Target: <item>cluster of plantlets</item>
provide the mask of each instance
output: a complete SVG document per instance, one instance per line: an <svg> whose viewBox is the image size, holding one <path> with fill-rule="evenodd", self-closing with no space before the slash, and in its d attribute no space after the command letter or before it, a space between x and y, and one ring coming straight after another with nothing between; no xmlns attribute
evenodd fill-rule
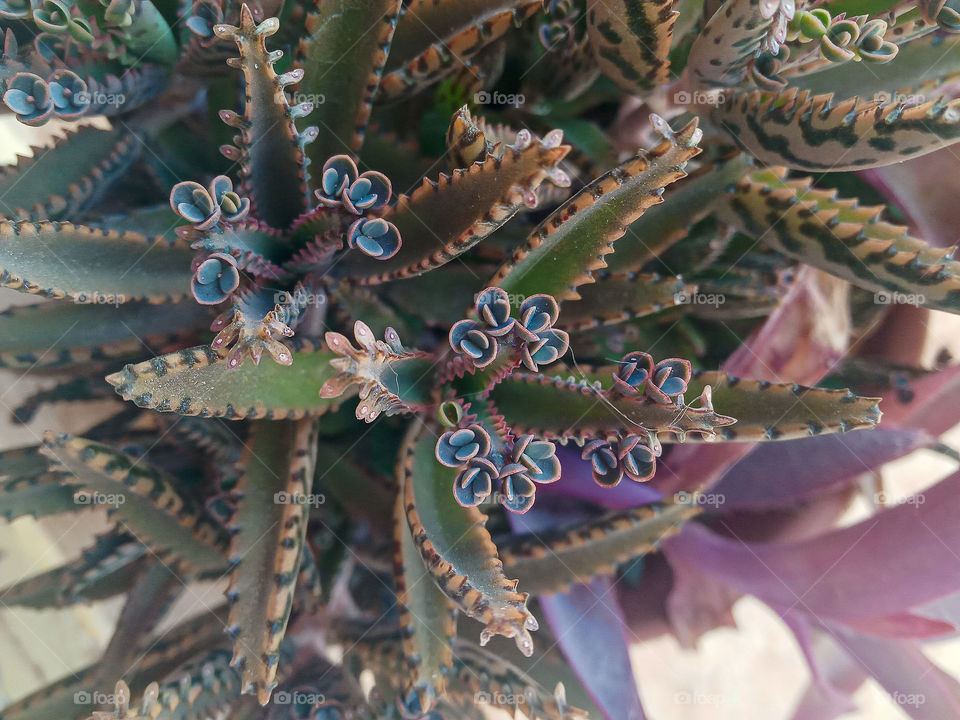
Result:
<svg viewBox="0 0 960 720"><path fill-rule="evenodd" d="M479 717L487 704L541 718L642 717L625 641L669 629L684 641L725 621L723 601L706 613L701 587L756 595L786 616L804 643L814 633L927 638L953 629L911 611L958 588L930 563L888 604L874 602L881 576L843 576L864 603L801 613L756 579L732 538L774 566L835 570L836 519L857 474L925 446L956 456L936 440L950 412L927 410L953 378L948 368L911 383L881 353L839 364L850 345L881 339L891 304L870 302L877 291L921 298L926 309L960 313L960 267L948 249L931 246L847 193L876 193L858 171L921 156L960 140L960 100L947 96L960 72L957 10L943 2L829 2L806 8L788 0L314 0L195 0L0 0L0 88L5 108L29 125L107 115L110 129L84 125L0 174L0 285L52 301L0 313L0 364L58 380L12 410L26 424L41 405L113 399L112 413L77 436L51 429L34 445L0 453L0 510L8 519L90 510L75 497L110 498L109 530L65 566L7 586L2 603L45 609L124 595L117 631L98 662L6 708L3 720L131 720ZM163 632L155 630L190 581L228 578L225 604ZM770 528L786 514L808 523L809 554ZM874 519L902 540L915 526L896 507ZM893 429L877 430L879 397L893 397ZM947 519L933 510L919 524L947 533ZM476 106L480 96L514 98L502 106ZM869 99L880 93L922 100L884 103ZM780 551L746 545L781 539Z"/></svg>

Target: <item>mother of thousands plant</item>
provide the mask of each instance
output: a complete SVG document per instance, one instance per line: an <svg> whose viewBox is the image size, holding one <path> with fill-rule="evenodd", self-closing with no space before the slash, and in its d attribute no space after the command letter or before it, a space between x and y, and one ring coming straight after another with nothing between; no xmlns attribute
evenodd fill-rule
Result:
<svg viewBox="0 0 960 720"><path fill-rule="evenodd" d="M960 5L952 0L318 0L0 0L2 106L27 126L94 118L0 173L0 285L51 300L0 313L0 365L49 382L11 411L25 424L42 404L111 399L109 416L74 435L50 429L32 445L0 453L0 510L8 519L107 509L108 530L63 567L5 584L2 604L45 609L124 596L115 633L99 660L0 711L2 720L477 718L491 705L539 718L643 718L626 644L668 631L686 644L729 619L734 600L751 593L777 611L796 634L815 673L796 717L835 717L870 674L892 693L922 693L913 717L960 717L960 686L921 654L916 641L953 631L944 605L960 590L957 474L926 491L926 502L878 509L860 525L836 527L861 474L924 447L957 457L936 438L958 420L956 368L923 369L885 342L896 322L919 325L931 310L960 313L960 266L949 249L914 238L887 167L960 141ZM157 631L188 582L228 578L225 604Z"/></svg>

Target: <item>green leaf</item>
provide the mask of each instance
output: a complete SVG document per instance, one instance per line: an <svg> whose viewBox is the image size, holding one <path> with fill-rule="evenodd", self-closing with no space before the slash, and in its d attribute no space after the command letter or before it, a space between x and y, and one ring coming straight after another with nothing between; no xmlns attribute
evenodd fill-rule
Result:
<svg viewBox="0 0 960 720"><path fill-rule="evenodd" d="M565 330L582 330L602 325L610 325L646 316L683 303L696 291L696 285L684 282L682 278L675 276L662 277L653 273L604 273L596 277L596 282L579 288L580 300L565 303L557 325Z"/></svg>
<svg viewBox="0 0 960 720"><path fill-rule="evenodd" d="M136 3L121 4L121 7L128 8L129 20L120 23L106 15L111 33L116 34L115 42L122 43L130 54L138 58L137 64L144 60L167 64L171 64L177 60L177 43L169 26L163 16L150 0L140 0ZM104 6L109 10L114 4Z"/></svg>
<svg viewBox="0 0 960 720"><path fill-rule="evenodd" d="M149 237L162 236L171 242L177 239L176 229L182 222L182 218L173 211L169 203L164 203L159 205L154 205L132 209L126 212L98 217L95 222L89 222L90 226L108 230L114 230L119 232L132 231Z"/></svg>
<svg viewBox="0 0 960 720"><path fill-rule="evenodd" d="M0 481L0 515L8 520L27 515L38 517L81 510L85 506L78 506L74 499L74 490L61 485L58 475L48 472L33 476L24 476Z"/></svg>
<svg viewBox="0 0 960 720"><path fill-rule="evenodd" d="M295 113L288 103L283 88L298 81L295 75L278 76L273 67L278 58L266 50L266 38L278 31L279 21L271 17L257 25L248 6L241 7L240 26L216 25L215 31L220 39L234 39L240 51L240 59L227 61L230 65L243 71L245 94L242 118L228 109L221 114L226 122L240 131L240 147L228 151L228 159L240 160L245 191L249 194L253 215L274 228L285 229L306 210L305 158L300 143L308 141L310 130L301 137L294 126Z"/></svg>
<svg viewBox="0 0 960 720"><path fill-rule="evenodd" d="M687 59L686 72L694 81L711 86L732 86L740 84L746 76L748 68L760 51L764 42L772 31L780 10L765 18L761 10L762 0L726 0L707 21L693 43Z"/></svg>
<svg viewBox="0 0 960 720"><path fill-rule="evenodd" d="M257 424L243 459L244 471L237 486L241 500L231 520L232 542L230 549L231 575L227 593L230 603L230 633L235 643L232 664L240 669L244 694L255 694L261 705L266 705L275 686L280 647L288 622L306 534L310 492L316 458L317 422L313 418L294 422L266 422Z"/></svg>
<svg viewBox="0 0 960 720"><path fill-rule="evenodd" d="M674 9L675 0L590 0L587 5L587 33L596 55L601 71L627 93L632 95L641 94L669 81L670 77L668 57L673 37L673 27L679 15Z"/></svg>
<svg viewBox="0 0 960 720"><path fill-rule="evenodd" d="M17 307L0 312L0 367L28 368L43 367L62 367L129 357L146 348L166 346L190 337L207 328L210 318L208 309L189 300L181 303L158 305L138 302L119 305L105 304L56 302Z"/></svg>
<svg viewBox="0 0 960 720"><path fill-rule="evenodd" d="M550 176L569 149L554 136L547 140L534 139L504 147L502 155L492 156L465 169L455 169L452 176L441 174L437 182L427 179L410 195L400 195L397 205L382 216L396 226L402 239L402 245L396 255L384 261L356 252L352 253L337 265L337 270L362 284L375 284L418 275L440 266L469 249L505 223L523 207L525 202L534 202L534 191Z"/></svg>
<svg viewBox="0 0 960 720"><path fill-rule="evenodd" d="M574 584L586 583L597 575L615 573L619 564L654 551L662 539L679 531L683 523L700 512L694 496L687 494L687 501L667 504L655 504L607 514L580 524L530 536L517 536L499 544L505 569L519 577L520 583L532 596L564 591Z"/></svg>
<svg viewBox="0 0 960 720"><path fill-rule="evenodd" d="M717 413L736 419L736 424L713 425L713 414L689 407L681 414L674 407L606 393L594 384L610 387L614 368L587 370L586 379L551 377L518 372L497 384L490 393L490 399L515 433L531 433L550 438L592 439L639 427L660 432L662 442L674 442L678 439L667 429L674 424L687 433L687 441L703 441L701 434L710 426L716 428L716 440L739 441L781 440L874 427L879 421L878 398L859 397L848 390L809 388L794 384L738 379L721 372L695 372L685 397L696 398L708 384L712 390L712 401Z"/></svg>
<svg viewBox="0 0 960 720"><path fill-rule="evenodd" d="M775 167L752 173L738 183L723 213L729 222L744 232L778 251L878 294L874 301L883 304L907 303L960 314L960 262L953 260L951 248L934 248L907 233L907 228L882 220L883 206L861 206L856 199L838 198L836 191L814 188L810 178L787 180L785 169Z"/></svg>
<svg viewBox="0 0 960 720"><path fill-rule="evenodd" d="M19 220L53 220L65 217L75 217L119 178L137 158L142 145L132 134L121 129L103 130L91 127L84 127L58 138L52 148L32 147L33 158L19 158L16 165L0 168L0 215Z"/></svg>
<svg viewBox="0 0 960 720"><path fill-rule="evenodd" d="M28 479L45 473L49 468L49 460L41 453L39 445L34 445L0 451L0 480L24 478Z"/></svg>
<svg viewBox="0 0 960 720"><path fill-rule="evenodd" d="M406 519L402 498L398 495L394 520L395 534L395 582L407 669L403 690L404 704L409 711L419 714L428 712L444 694L447 680L453 665L452 643L456 635L457 606L438 586L425 566Z"/></svg>
<svg viewBox="0 0 960 720"><path fill-rule="evenodd" d="M516 592L516 583L505 576L496 549L485 526L486 518L478 509L461 507L454 499L453 486L456 470L442 465L435 458L436 435L421 422L411 426L398 461L398 478L409 528L422 560L441 590L467 616L479 621L484 627L480 637L482 644L495 634L514 638L521 651L528 656L534 651L529 631L538 629L537 622L526 608L527 594Z"/></svg>
<svg viewBox="0 0 960 720"><path fill-rule="evenodd" d="M44 452L66 484L80 491L90 504L110 505L113 516L142 542L151 546L157 554L174 556L199 573L217 572L226 566L225 539L221 531L202 516L202 509L193 506L175 490L175 479L136 458L103 445L63 433L57 434L49 431L44 434Z"/></svg>
<svg viewBox="0 0 960 720"><path fill-rule="evenodd" d="M683 168L687 161L699 153L698 143L702 134L693 120L675 135L664 122L658 118L654 121L659 127L663 140L649 152L643 151L630 160L593 181L549 216L530 236L525 247L517 249L510 260L498 270L490 284L500 286L509 294L526 297L541 293L552 295L559 301L579 298L577 288L592 281L592 272L606 267L604 256L614 251L614 243L624 235L628 226L635 221L650 207L662 201L662 188L684 176Z"/></svg>
<svg viewBox="0 0 960 720"><path fill-rule="evenodd" d="M240 676L229 664L230 654L217 648L201 656L159 686L154 682L148 685L141 700L130 703L130 709L124 706L114 715L106 715L104 720L181 720L224 716L236 717L228 712L240 695ZM119 681L113 692L114 697L129 700L131 691L124 681Z"/></svg>
<svg viewBox="0 0 960 720"><path fill-rule="evenodd" d="M316 0L306 18L306 31L297 48L297 64L306 71L298 93L306 100L315 103L315 109L306 116L306 122L317 125L320 134L307 148L307 154L313 167L312 187L319 187L319 170L329 157L344 153L358 153L363 143L372 105L387 56L401 6L401 0Z"/></svg>
<svg viewBox="0 0 960 720"><path fill-rule="evenodd" d="M915 94L912 89L916 87L918 95L924 87L934 83L938 85L945 79L960 72L960 35L933 33L902 44L897 55L879 70L866 62L831 63L816 72L803 75L789 75L790 85L815 94L834 93L837 98L847 98L857 96L864 98L897 95L907 96Z"/></svg>
<svg viewBox="0 0 960 720"><path fill-rule="evenodd" d="M121 371L108 376L107 380L125 400L130 400L140 407L189 415L225 417L229 419L259 418L278 419L318 415L338 406L343 399L320 399L318 393L324 382L336 374L328 362L336 356L304 342L302 351L295 352L292 367L270 362L260 366L248 362L233 370L229 370L226 360L208 347L199 347L175 352L133 365L127 365Z"/></svg>
<svg viewBox="0 0 960 720"><path fill-rule="evenodd" d="M80 557L61 566L18 582L0 590L5 605L30 607L35 609L60 607L80 602L87 603L112 597L127 592L142 575L147 548L134 540L129 534L113 531L98 537L92 547L83 550Z"/></svg>
<svg viewBox="0 0 960 720"><path fill-rule="evenodd" d="M723 192L742 177L750 169L751 161L748 154L737 152L734 156L700 167L670 187L668 201L651 207L637 220L629 226L625 235L616 245L614 253L604 258L610 272L640 271L646 263L657 258L665 251L687 237L694 225L708 215L722 198ZM675 274L678 270L667 265L667 271Z"/></svg>
<svg viewBox="0 0 960 720"><path fill-rule="evenodd" d="M179 301L188 295L193 251L183 241L169 242L161 237L149 238L135 233L106 231L65 223L0 221L0 286L56 298L69 298L79 302L112 305L140 300L158 303Z"/></svg>
<svg viewBox="0 0 960 720"><path fill-rule="evenodd" d="M540 7L540 0L412 0L406 6L395 31L380 90L386 100L408 93L416 92L449 74L461 63L468 60L489 44L500 38L515 24L519 24L536 13Z"/></svg>
<svg viewBox="0 0 960 720"><path fill-rule="evenodd" d="M113 634L98 663L98 675L107 678L124 675L138 659L140 648L186 585L175 570L164 563L151 558L127 595L116 624Z"/></svg>
<svg viewBox="0 0 960 720"><path fill-rule="evenodd" d="M960 99L949 101L933 100L905 107L898 101L885 103L861 100L858 96L835 104L832 94L816 95L793 87L778 93L758 91L728 93L711 113L711 119L763 164L780 165L810 171L836 172L882 166L923 155L960 141Z"/></svg>

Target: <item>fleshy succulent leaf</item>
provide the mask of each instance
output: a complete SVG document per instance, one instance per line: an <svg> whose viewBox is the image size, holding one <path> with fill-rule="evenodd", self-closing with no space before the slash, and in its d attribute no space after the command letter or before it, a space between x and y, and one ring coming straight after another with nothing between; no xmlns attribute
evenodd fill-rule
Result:
<svg viewBox="0 0 960 720"><path fill-rule="evenodd" d="M787 179L784 168L773 167L748 174L735 187L723 214L740 229L777 250L876 293L879 304L910 303L955 313L960 312L960 263L954 260L952 249L935 248L909 235L905 227L882 220L882 207L860 205L856 199L840 198L835 191L814 188L810 178ZM774 215L777 221L772 226L768 224Z"/></svg>
<svg viewBox="0 0 960 720"><path fill-rule="evenodd" d="M103 498L127 527L140 538L199 572L216 572L226 567L225 536L214 524L200 516L201 511L188 503L175 489L175 481L164 473L150 467L139 459L100 444L63 434L48 432L44 439L44 452L52 462L54 470L62 475L63 482L92 499Z"/></svg>
<svg viewBox="0 0 960 720"><path fill-rule="evenodd" d="M234 641L233 666L237 667L243 678L243 692L256 695L261 705L266 705L276 684L280 647L289 617L307 530L307 516L310 510L309 500L316 458L317 422L309 419L258 424L245 455L245 470L236 488L242 494L237 512L231 519L232 541L230 549L231 575L227 595L231 603L229 631Z"/></svg>
<svg viewBox="0 0 960 720"><path fill-rule="evenodd" d="M380 91L387 100L406 94L416 92L451 73L455 65L454 61L466 61L487 45L502 37L510 28L536 13L540 4L534 0L470 0L463 2L456 0L415 0L405 6L398 22L380 86Z"/></svg>
<svg viewBox="0 0 960 720"><path fill-rule="evenodd" d="M931 152L960 140L960 100L933 99L908 105L898 102L865 101L858 97L834 103L832 94L817 95L791 88L779 93L757 91L732 93L712 111L712 119L763 163L811 171L827 171L858 170L890 164Z"/></svg>
<svg viewBox="0 0 960 720"><path fill-rule="evenodd" d="M305 32L297 49L297 63L307 71L298 92L315 107L305 118L318 128L318 136L306 149L311 165L311 189L320 188L323 181L320 168L329 157L347 151L357 154L363 143L372 104L388 54L401 6L400 0L377 0L373 2L361 0L318 0L309 11L305 23Z"/></svg>
<svg viewBox="0 0 960 720"><path fill-rule="evenodd" d="M284 93L284 87L303 78L302 69L279 77L272 67L277 59L266 48L266 38L276 33L279 24L276 18L270 18L259 24L255 23L249 7L245 5L241 9L239 26L218 25L213 28L219 38L236 41L241 57L233 65L243 71L246 88L242 119L234 113L226 114L224 119L240 131L241 147L227 151L241 161L245 188L257 217L276 228L285 228L306 209L305 160L300 142L312 137L316 130L305 130L302 138L293 124L294 115Z"/></svg>
<svg viewBox="0 0 960 720"><path fill-rule="evenodd" d="M467 616L479 621L484 627L480 637L482 645L494 635L512 636L523 653L529 655L534 651L529 631L537 629L537 623L526 607L527 594L516 592L516 583L505 576L494 544L484 526L486 518L477 508L458 506L450 490L457 471L439 464L435 457L435 437L423 424L414 424L408 434L398 467L402 499L410 532L422 559L439 588Z"/></svg>
<svg viewBox="0 0 960 720"><path fill-rule="evenodd" d="M144 347L166 346L197 334L207 323L208 317L204 309L191 302L159 305L138 302L119 305L92 302L90 304L44 303L2 311L0 318L0 367L58 367L108 361L113 358L127 358L142 351Z"/></svg>
<svg viewBox="0 0 960 720"><path fill-rule="evenodd" d="M123 398L143 407L186 415L216 416L231 419L256 418L279 419L318 415L339 404L328 400L319 400L314 393L336 372L327 364L335 356L306 344L296 355L292 367L271 363L260 366L245 364L238 369L231 370L226 359L207 347L191 348L132 365L109 376L107 380ZM271 391L264 393L264 387L272 387Z"/></svg>
<svg viewBox="0 0 960 720"><path fill-rule="evenodd" d="M528 131L511 146L504 148L502 155L488 157L484 162L454 171L452 176L441 174L437 182L427 180L409 195L400 195L397 206L383 214L383 220L392 224L403 240L402 248L388 259L355 255L341 263L337 269L359 283L372 284L419 275L444 264L472 247L515 215L525 204L536 205L535 190L556 172L556 166L567 153L570 147L561 144L561 135L555 132L543 139L535 138ZM429 225L423 220L431 217Z"/></svg>
<svg viewBox="0 0 960 720"><path fill-rule="evenodd" d="M617 0L611 1L592 0L587 5L587 31L601 71L626 92L632 94L651 90L669 80L669 54L673 33L673 27L679 15L672 0L658 0L651 2L636 0Z"/></svg>
<svg viewBox="0 0 960 720"><path fill-rule="evenodd" d="M177 302L188 292L189 277L182 270L190 266L192 253L183 241L172 242L160 237L149 238L132 232L105 231L69 223L0 221L0 285L25 292L59 298L69 298L77 302L93 302L110 305L139 300L154 302Z"/></svg>
<svg viewBox="0 0 960 720"><path fill-rule="evenodd" d="M525 246L516 250L510 260L497 271L492 282L513 295L527 296L542 293L551 294L560 301L578 298L577 287L593 281L592 272L606 267L604 256L614 251L614 243L624 235L628 226L642 215L646 209L662 201L663 188L684 176L683 167L688 160L699 153L698 143L702 135L694 120L675 134L661 118L654 116L654 123L661 137L660 143L649 152L644 151L591 183L553 213L532 233Z"/></svg>

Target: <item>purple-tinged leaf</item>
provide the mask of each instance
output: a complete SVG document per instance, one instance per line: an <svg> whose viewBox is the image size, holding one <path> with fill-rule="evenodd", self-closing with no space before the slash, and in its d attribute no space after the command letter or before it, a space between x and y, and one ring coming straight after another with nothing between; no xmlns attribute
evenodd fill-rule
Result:
<svg viewBox="0 0 960 720"><path fill-rule="evenodd" d="M688 524L680 534L663 542L671 557L677 557L706 574L781 609L797 608L823 619L839 622L856 622L900 613L960 590L960 560L952 549L960 544L960 526L955 521L953 499L960 490L960 472L898 506L879 513L859 523L803 541L779 543L744 543L737 539L721 537L702 526Z"/></svg>
<svg viewBox="0 0 960 720"><path fill-rule="evenodd" d="M836 489L852 481L858 476L928 445L933 439L923 431L880 428L868 432L840 435L828 435L760 445L727 471L711 491L724 497L723 509L759 509L804 500Z"/></svg>
<svg viewBox="0 0 960 720"><path fill-rule="evenodd" d="M596 704L610 720L641 720L645 718L638 695L628 652L630 633L614 590L615 580L609 577L597 577L588 583L571 587L568 592L543 596L538 600L548 623L568 661ZM553 512L538 505L525 515L509 514L511 526L515 532L538 533L556 525L558 521L583 519L582 515L571 510Z"/></svg>

